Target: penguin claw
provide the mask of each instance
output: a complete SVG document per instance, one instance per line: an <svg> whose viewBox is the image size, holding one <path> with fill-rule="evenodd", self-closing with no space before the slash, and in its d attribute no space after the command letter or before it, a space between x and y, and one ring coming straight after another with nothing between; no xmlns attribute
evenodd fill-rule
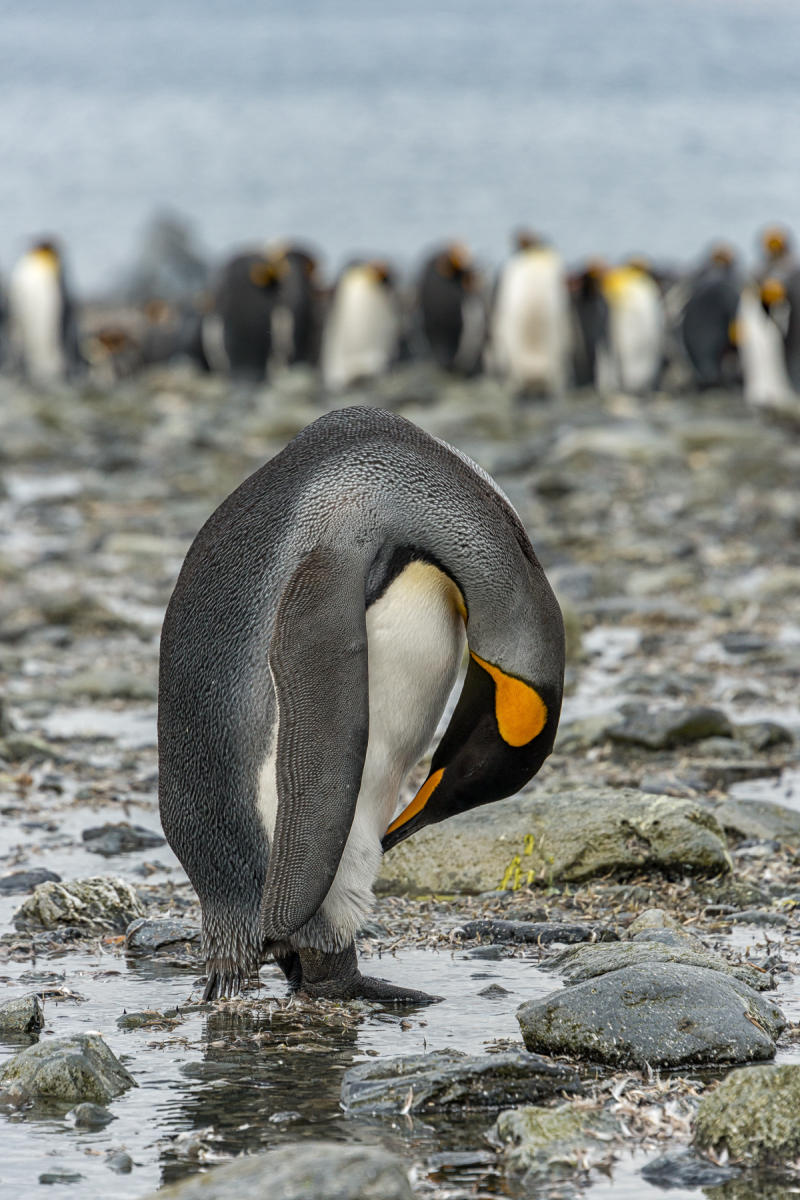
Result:
<svg viewBox="0 0 800 1200"><path fill-rule="evenodd" d="M383 1003L401 1005L415 1005L422 1006L442 1002L444 998L413 989L397 986L378 978L360 975L357 985L358 989L357 995L361 998L375 1000Z"/></svg>

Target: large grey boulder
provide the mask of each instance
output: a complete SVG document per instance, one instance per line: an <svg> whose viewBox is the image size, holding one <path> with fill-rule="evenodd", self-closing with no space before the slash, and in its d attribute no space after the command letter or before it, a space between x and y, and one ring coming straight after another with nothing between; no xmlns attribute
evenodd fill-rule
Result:
<svg viewBox="0 0 800 1200"><path fill-rule="evenodd" d="M780 1009L742 982L707 968L676 963L651 962L646 965L624 967L524 1004L516 1011L526 1046L530 1051L590 1060L620 1067L682 1067L695 1064L740 1063L773 1058L775 1051L774 1040L787 1024Z"/></svg>
<svg viewBox="0 0 800 1200"><path fill-rule="evenodd" d="M582 786L560 793L535 792L494 803L428 828L393 849L384 858L376 889L396 894L471 893L555 881L579 882L599 875L636 873L646 870L716 874L729 871L731 864L721 826L705 806L692 799L646 794L634 789Z"/></svg>
<svg viewBox="0 0 800 1200"><path fill-rule="evenodd" d="M630 942L587 944L571 947L549 961L547 965L561 972L569 984L578 984L616 970L631 967L644 967L653 963L676 963L713 970L740 981L758 991L766 991L775 985L771 973L746 964L731 964L723 957L706 950L699 942L694 945L686 943L670 944L654 940L639 940L640 936Z"/></svg>
<svg viewBox="0 0 800 1200"><path fill-rule="evenodd" d="M345 1073L342 1085L342 1105L346 1112L392 1115L402 1112L429 1112L498 1107L544 1099L555 1094L580 1091L578 1076L572 1068L520 1051L470 1057L456 1050L444 1050L425 1055L414 1055L359 1064Z"/></svg>
<svg viewBox="0 0 800 1200"><path fill-rule="evenodd" d="M52 1099L76 1103L88 1101L104 1105L137 1083L98 1034L80 1034L72 1037L47 1040L21 1051L6 1063L0 1075L0 1083L12 1096L22 1099Z"/></svg>
<svg viewBox="0 0 800 1200"><path fill-rule="evenodd" d="M663 750L699 741L711 737L733 737L734 729L726 715L719 710L708 707L691 707L665 708L631 703L623 706L620 712L622 719L606 731L610 739L619 743L629 744L652 750Z"/></svg>
<svg viewBox="0 0 800 1200"><path fill-rule="evenodd" d="M70 926L84 929L88 932L124 932L132 921L144 915L144 909L134 887L119 877L99 876L63 882L46 882L37 886L30 898L23 903L14 916L14 924L19 929L56 929L61 926Z"/></svg>
<svg viewBox="0 0 800 1200"><path fill-rule="evenodd" d="M694 1142L700 1149L713 1151L716 1156L725 1151L734 1162L765 1167L778 1167L797 1162L800 1155L800 1064L788 1064L780 1066L769 1065L733 1071L713 1091L706 1094L701 1101L695 1121Z"/></svg>
<svg viewBox="0 0 800 1200"><path fill-rule="evenodd" d="M413 1200L407 1168L401 1159L379 1147L368 1145L344 1145L331 1142L305 1141L243 1158L149 1194L144 1200L265 1200L327 1200Z"/></svg>

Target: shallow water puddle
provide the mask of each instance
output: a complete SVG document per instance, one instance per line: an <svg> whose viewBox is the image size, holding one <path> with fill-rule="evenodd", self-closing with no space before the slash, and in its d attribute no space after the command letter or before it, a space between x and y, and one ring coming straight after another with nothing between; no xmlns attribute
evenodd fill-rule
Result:
<svg viewBox="0 0 800 1200"><path fill-rule="evenodd" d="M261 972L265 986L257 1003L210 1008L182 1007L199 996L195 967L181 970L151 960L138 964L115 955L71 953L32 962L4 964L2 971L9 995L56 985L77 993L86 1001L49 999L46 1003L47 1037L98 1030L128 1067L140 1085L109 1105L117 1119L101 1131L76 1130L60 1113L36 1118L20 1113L0 1117L0 1124L13 1124L13 1136L1 1135L0 1195L33 1195L46 1186L37 1183L40 1173L57 1171L80 1174L81 1197L140 1196L161 1183L195 1170L204 1162L298 1138L318 1136L385 1142L412 1154L483 1147L482 1134L493 1122L490 1114L467 1120L426 1122L399 1119L397 1124L345 1119L339 1108L339 1087L345 1068L372 1055L388 1056L451 1047L479 1054L493 1039L520 1039L514 1011L523 1000L551 991L557 981L528 960L506 958L496 961L468 958L464 952L411 951L364 960L364 970L444 995L442 1004L414 1010L327 1006L309 1014L286 1004L281 978L272 967ZM115 1023L122 1012L179 1009L173 1026L120 1030ZM125 1149L136 1164L130 1175L113 1176L106 1164L107 1153ZM19 1047L2 1045L0 1062ZM492 994L479 994L493 984Z"/></svg>

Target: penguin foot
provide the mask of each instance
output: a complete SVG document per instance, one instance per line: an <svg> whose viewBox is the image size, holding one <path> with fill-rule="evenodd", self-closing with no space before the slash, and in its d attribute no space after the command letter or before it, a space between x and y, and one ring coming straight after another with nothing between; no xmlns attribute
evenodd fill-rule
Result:
<svg viewBox="0 0 800 1200"><path fill-rule="evenodd" d="M362 975L358 969L355 947L353 942L339 953L330 953L313 949L303 949L299 952L302 971L301 991L313 998L342 999L353 999L360 998L395 1004L424 1005L439 1002L442 998L419 991L396 986L384 980Z"/></svg>
<svg viewBox="0 0 800 1200"><path fill-rule="evenodd" d="M236 997L253 979L254 974L229 959L213 959L207 962L207 975L202 1000L206 1002L220 999Z"/></svg>

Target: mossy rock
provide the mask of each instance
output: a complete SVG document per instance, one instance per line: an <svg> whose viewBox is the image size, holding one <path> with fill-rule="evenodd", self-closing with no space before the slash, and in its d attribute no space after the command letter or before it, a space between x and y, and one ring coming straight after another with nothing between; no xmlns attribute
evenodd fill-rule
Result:
<svg viewBox="0 0 800 1200"><path fill-rule="evenodd" d="M779 1066L769 1065L737 1070L730 1073L716 1089L703 1097L697 1113L694 1136L695 1145L702 1150L711 1150L717 1155L724 1150L734 1162L755 1166L784 1166L800 1159L800 1064L788 1064Z"/></svg>

